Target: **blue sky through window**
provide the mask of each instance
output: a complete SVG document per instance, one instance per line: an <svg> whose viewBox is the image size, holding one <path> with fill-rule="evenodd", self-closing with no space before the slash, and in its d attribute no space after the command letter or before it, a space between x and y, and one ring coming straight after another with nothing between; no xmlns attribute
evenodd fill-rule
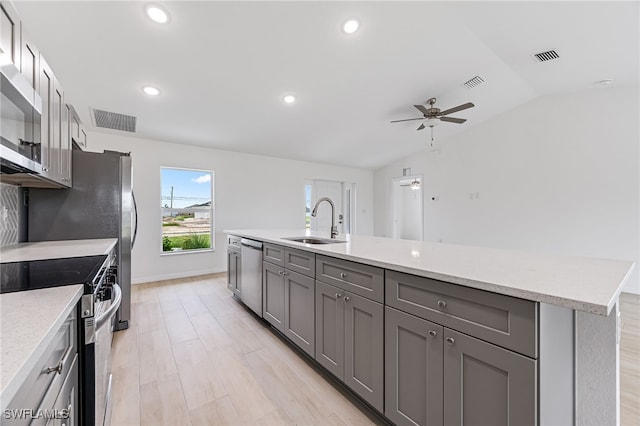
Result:
<svg viewBox="0 0 640 426"><path fill-rule="evenodd" d="M161 168L161 188L162 192L161 203L161 207L166 207L181 208L206 203L211 201L212 187L212 172L166 168ZM172 186L173 188L173 200L172 197Z"/></svg>

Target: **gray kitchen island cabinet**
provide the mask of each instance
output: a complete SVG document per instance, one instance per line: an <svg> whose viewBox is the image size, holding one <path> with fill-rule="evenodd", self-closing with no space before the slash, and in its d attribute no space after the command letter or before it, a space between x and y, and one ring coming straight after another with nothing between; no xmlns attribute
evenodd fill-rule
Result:
<svg viewBox="0 0 640 426"><path fill-rule="evenodd" d="M227 288L232 291L235 296L240 297L241 288L239 275L240 265L240 238L233 237L229 237L228 241L227 262Z"/></svg>
<svg viewBox="0 0 640 426"><path fill-rule="evenodd" d="M386 394L385 415L398 425L457 425L470 424L499 426L504 425L536 425L536 361L532 359L406 313L386 307Z"/></svg>
<svg viewBox="0 0 640 426"><path fill-rule="evenodd" d="M382 304L322 282L316 280L316 360L343 382L357 394L379 411L383 413L384 389L384 312Z"/></svg>
<svg viewBox="0 0 640 426"><path fill-rule="evenodd" d="M270 244L265 244L263 259L263 318L281 332L291 341L311 356L315 356L315 340L314 313L315 283L313 278L315 261L315 255L304 251L290 249Z"/></svg>

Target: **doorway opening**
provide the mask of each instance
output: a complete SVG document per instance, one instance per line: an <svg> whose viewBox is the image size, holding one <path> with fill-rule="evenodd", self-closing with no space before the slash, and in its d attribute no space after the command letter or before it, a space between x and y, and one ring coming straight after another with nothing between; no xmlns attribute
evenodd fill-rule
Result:
<svg viewBox="0 0 640 426"><path fill-rule="evenodd" d="M392 214L393 226L392 237L398 239L423 240L423 177L419 175L413 176L404 176L400 178L396 178L392 180Z"/></svg>
<svg viewBox="0 0 640 426"><path fill-rule="evenodd" d="M317 217L311 217L311 212L317 200L323 197L328 197L333 201L335 208L335 223L340 234L354 234L356 225L355 216L356 207L355 203L356 187L355 183L317 179L308 181L305 187L305 222L307 228L316 231L329 231L331 226L331 208L329 204L325 202L319 205Z"/></svg>

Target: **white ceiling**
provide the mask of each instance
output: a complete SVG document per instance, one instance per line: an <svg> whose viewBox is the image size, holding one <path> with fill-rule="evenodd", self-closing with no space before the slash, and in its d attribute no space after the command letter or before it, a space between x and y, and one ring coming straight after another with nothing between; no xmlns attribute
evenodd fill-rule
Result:
<svg viewBox="0 0 640 426"><path fill-rule="evenodd" d="M442 140L540 95L590 89L601 79L614 78L613 86L639 84L639 2L313 2L156 2L168 9L172 17L168 25L155 24L145 17L143 2L17 1L16 6L28 30L65 89L67 103L72 103L91 130L90 107L137 116L137 136L147 138L257 154L374 169L425 148L429 137L428 129L416 133L417 122L392 124L388 121L420 116L412 106L437 96L439 107L445 109L471 100L477 107L452 115L469 120L463 125L444 123L435 128L435 139ZM538 63L531 54L556 48L561 58L550 63ZM342 33L341 24L351 16L361 20L361 28L354 36ZM156 85L163 93L152 99L140 91L144 84ZM478 74L487 82L471 90L461 84ZM289 92L299 98L294 105L285 105L280 99Z"/></svg>

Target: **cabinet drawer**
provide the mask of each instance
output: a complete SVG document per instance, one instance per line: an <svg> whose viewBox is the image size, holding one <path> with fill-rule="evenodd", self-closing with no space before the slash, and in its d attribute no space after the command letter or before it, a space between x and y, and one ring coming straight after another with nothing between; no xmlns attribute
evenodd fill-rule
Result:
<svg viewBox="0 0 640 426"><path fill-rule="evenodd" d="M285 268L289 269L312 278L315 278L315 254L301 250L285 248L284 255L284 264Z"/></svg>
<svg viewBox="0 0 640 426"><path fill-rule="evenodd" d="M373 300L382 303L384 299L384 270L380 268L371 266L329 257L321 255L316 255L316 279Z"/></svg>
<svg viewBox="0 0 640 426"><path fill-rule="evenodd" d="M263 260L270 262L277 265L284 266L285 250L283 246L276 245L267 243L263 243Z"/></svg>
<svg viewBox="0 0 640 426"><path fill-rule="evenodd" d="M38 409L44 401L45 395L58 395L64 379L70 371L77 352L77 342L76 334L77 326L75 308L58 330L53 340L38 361L11 402L8 408ZM59 371L47 372L47 369L59 367ZM8 424L23 424L10 422Z"/></svg>
<svg viewBox="0 0 640 426"><path fill-rule="evenodd" d="M517 352L536 359L538 351L537 344L537 304L533 302L426 278L393 271L386 271L386 304L401 310Z"/></svg>
<svg viewBox="0 0 640 426"><path fill-rule="evenodd" d="M239 249L240 249L241 243L241 237L231 236L229 236L228 239L228 246L231 247L235 247Z"/></svg>

